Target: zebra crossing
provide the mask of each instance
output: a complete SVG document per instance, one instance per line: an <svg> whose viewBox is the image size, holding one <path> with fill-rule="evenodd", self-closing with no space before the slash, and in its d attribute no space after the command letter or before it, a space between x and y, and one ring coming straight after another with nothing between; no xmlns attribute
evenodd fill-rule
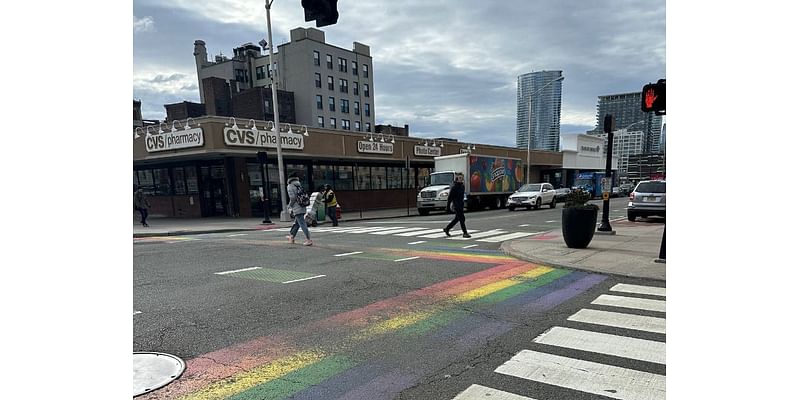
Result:
<svg viewBox="0 0 800 400"><path fill-rule="evenodd" d="M569 391L577 391L609 398L628 400L654 400L666 398L666 375L597 362L598 357L605 359L609 356L651 364L666 367L666 288L618 283L608 290L614 293L601 294L587 306L566 319L574 324L570 326L554 326L534 339L530 347L522 350L493 371L497 373L547 385L556 386ZM529 397L508 391L475 383L457 395L453 400L501 399L506 400L546 400L547 397ZM580 358L564 356L566 350L573 354L581 354ZM591 306L602 306L604 310L595 309ZM608 328L613 328L614 334L608 332Z"/></svg>
<svg viewBox="0 0 800 400"><path fill-rule="evenodd" d="M423 227L389 226L357 226L353 227L308 227L312 233L360 234L379 235L390 235L400 237L414 237L430 239L441 239L461 241L475 241L489 243L497 243L513 239L517 239L537 235L544 233L544 231L538 232L512 231L499 229L481 230L467 229L472 238L462 238L460 230L453 230L450 237L446 236L441 227L437 228Z"/></svg>

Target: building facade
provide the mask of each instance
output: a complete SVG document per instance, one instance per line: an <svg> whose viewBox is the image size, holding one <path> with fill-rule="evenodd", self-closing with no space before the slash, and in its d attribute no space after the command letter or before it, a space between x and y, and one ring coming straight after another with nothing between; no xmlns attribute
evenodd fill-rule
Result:
<svg viewBox="0 0 800 400"><path fill-rule="evenodd" d="M595 129L587 132L588 134L599 135L603 135L603 122L606 114L610 114L614 116L615 120L616 129L621 129L635 128L644 132L644 148L643 153L648 154L656 154L661 152L661 131L662 117L657 115L653 112L644 113L641 109L641 92L635 92L631 93L627 93L607 95L598 97L597 113L597 123Z"/></svg>
<svg viewBox="0 0 800 400"><path fill-rule="evenodd" d="M373 132L375 124L374 79L372 60L369 46L354 41L352 51L325 43L325 32L312 28L297 28L290 31L290 42L278 46L274 59L276 65L270 69L268 52L262 53L261 48L250 43L235 48L233 59L218 55L213 62L208 61L207 49L202 39L194 42L194 53L202 102L207 103L209 93L205 90L204 79L213 77L228 81L232 94L249 89L269 87L273 69L277 72L277 83L279 91L293 92L295 123L317 128L359 132ZM209 115L218 115L209 111Z"/></svg>
<svg viewBox="0 0 800 400"><path fill-rule="evenodd" d="M276 146L278 137L272 130L271 121L212 116L205 116L134 129L133 187L142 187L149 196L152 205L151 214L158 216L183 217L234 216L262 217L266 206L273 217L281 211L281 191L285 190L286 182L280 182ZM457 154L466 149L466 144L455 141L441 141L427 145L430 139L396 136L381 133L351 132L321 128L307 127L308 136L303 136L304 126L281 124L280 130L285 178L295 174L310 193L325 184L331 184L336 191L338 201L344 211L414 207L418 189L425 186L426 179L433 170L435 156ZM562 156L559 152L531 151L531 175L543 180L548 171L561 170ZM526 150L499 146L476 144L472 153L522 159ZM262 165L257 157L259 151L267 151L267 163ZM260 200L265 186L268 199L266 203Z"/></svg>
<svg viewBox="0 0 800 400"><path fill-rule="evenodd" d="M563 156L562 167L557 184L561 187L570 187L574 186L576 178L580 173L591 172L605 173L607 157L606 152L606 141L602 138L594 135L580 134L562 134L562 152ZM619 157L612 153L612 162L611 169L613 173L618 172L619 166Z"/></svg>
<svg viewBox="0 0 800 400"><path fill-rule="evenodd" d="M640 130L630 131L624 130L614 131L614 139L612 156L619 158L619 176L621 180L627 177L628 166L630 157L640 155L645 153L645 133ZM606 150L608 143L607 134L603 133L598 135L591 135L602 139Z"/></svg>
<svg viewBox="0 0 800 400"><path fill-rule="evenodd" d="M531 149L550 151L560 151L560 124L562 84L562 71L537 71L531 73L520 75L517 84L517 114L516 147L528 149L529 141Z"/></svg>

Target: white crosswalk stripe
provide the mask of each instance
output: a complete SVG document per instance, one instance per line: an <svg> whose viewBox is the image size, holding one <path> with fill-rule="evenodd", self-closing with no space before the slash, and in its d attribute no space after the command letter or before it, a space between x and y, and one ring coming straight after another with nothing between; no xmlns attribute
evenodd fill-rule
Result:
<svg viewBox="0 0 800 400"><path fill-rule="evenodd" d="M628 368L631 364L608 365L597 361L608 360L607 356L649 363L666 367L666 343L651 334L666 334L666 318L634 314L641 311L666 311L666 300L656 300L627 296L601 294L589 304L616 307L620 307L624 313L582 308L566 319L575 327L554 326L532 340L533 349L524 349L496 368L494 372L561 388L622 400L660 400L666 398L666 376L649 368L645 371L639 370L644 364ZM520 400L530 398L495 388L473 384L457 396L453 400L468 400L490 398ZM666 289L662 287L624 284L618 284L609 289L613 292L666 297ZM603 327L622 328L613 334L596 331ZM649 332L648 339L635 337ZM558 349L569 349L570 353L557 352Z"/></svg>
<svg viewBox="0 0 800 400"><path fill-rule="evenodd" d="M514 232L516 233L511 233L504 235L494 237L490 237L477 240L483 242L490 242L494 243L501 242L507 240L529 236L539 234L543 232Z"/></svg>
<svg viewBox="0 0 800 400"><path fill-rule="evenodd" d="M378 235L383 235L394 234L404 232L409 232L423 230L427 228L416 227L410 228L405 228L401 227L396 229L378 232L373 232L369 234Z"/></svg>
<svg viewBox="0 0 800 400"><path fill-rule="evenodd" d="M402 237L416 237L430 239L461 240L464 241L471 240L489 243L498 243L503 241L537 235L544 232L510 232L500 229L492 229L484 231L473 229L467 229L471 236L471 238L463 238L461 232L457 227L450 231L451 237L447 237L442 228L396 226L373 226L323 227L309 228L311 232L322 233L345 233L379 235L390 235Z"/></svg>

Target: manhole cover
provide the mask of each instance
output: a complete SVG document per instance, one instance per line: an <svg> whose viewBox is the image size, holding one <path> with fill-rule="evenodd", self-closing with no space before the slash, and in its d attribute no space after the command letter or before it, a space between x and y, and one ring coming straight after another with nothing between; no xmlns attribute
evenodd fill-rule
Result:
<svg viewBox="0 0 800 400"><path fill-rule="evenodd" d="M168 384L179 377L185 369L185 365L184 361L177 357L166 353L146 352L133 352L133 397L155 390Z"/></svg>

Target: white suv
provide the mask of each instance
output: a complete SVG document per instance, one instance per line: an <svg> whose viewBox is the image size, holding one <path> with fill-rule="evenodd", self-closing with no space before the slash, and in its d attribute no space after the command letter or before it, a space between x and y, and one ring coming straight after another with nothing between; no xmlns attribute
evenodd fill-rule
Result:
<svg viewBox="0 0 800 400"><path fill-rule="evenodd" d="M552 185L548 183L537 183L535 184L528 184L524 185L510 196L507 201L507 208L511 211L518 207L522 207L538 209L544 204L549 204L551 208L556 208L556 193Z"/></svg>

